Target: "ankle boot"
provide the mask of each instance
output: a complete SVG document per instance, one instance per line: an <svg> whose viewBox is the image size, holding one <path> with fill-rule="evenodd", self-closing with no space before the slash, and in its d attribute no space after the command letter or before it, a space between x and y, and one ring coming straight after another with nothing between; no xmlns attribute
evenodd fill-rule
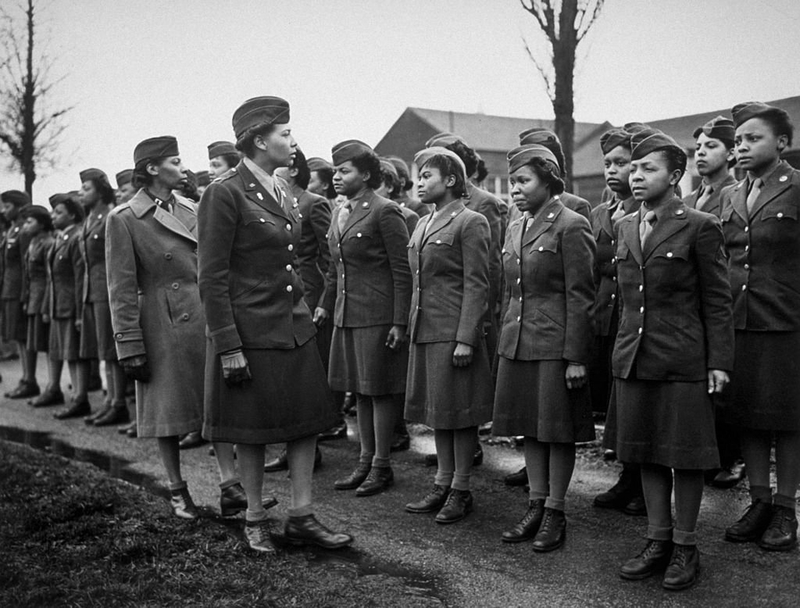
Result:
<svg viewBox="0 0 800 608"><path fill-rule="evenodd" d="M473 498L470 490L460 490L452 489L449 494L443 507L437 514L435 518L436 523L443 524L449 524L457 522L465 518L473 509Z"/></svg>
<svg viewBox="0 0 800 608"><path fill-rule="evenodd" d="M502 533L502 542L515 543L525 541L534 538L538 532L544 515L544 499L529 500L529 508L521 520L510 530Z"/></svg>
<svg viewBox="0 0 800 608"><path fill-rule="evenodd" d="M673 550L671 558L663 579L662 587L666 589L675 591L687 589L696 583L699 575L700 569L699 552L696 546L675 544Z"/></svg>
<svg viewBox="0 0 800 608"><path fill-rule="evenodd" d="M566 520L564 512L562 511L549 508L545 508L542 521L533 543L533 550L537 552L548 552L560 548L564 544L566 536Z"/></svg>

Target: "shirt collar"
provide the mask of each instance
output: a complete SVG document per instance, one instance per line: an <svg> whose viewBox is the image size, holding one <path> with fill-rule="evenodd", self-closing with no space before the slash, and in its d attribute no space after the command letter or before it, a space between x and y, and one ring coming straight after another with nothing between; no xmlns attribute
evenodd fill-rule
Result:
<svg viewBox="0 0 800 608"><path fill-rule="evenodd" d="M252 172L254 176L271 196L275 193L275 182L274 177L260 167L249 158L245 157L242 161L248 169Z"/></svg>

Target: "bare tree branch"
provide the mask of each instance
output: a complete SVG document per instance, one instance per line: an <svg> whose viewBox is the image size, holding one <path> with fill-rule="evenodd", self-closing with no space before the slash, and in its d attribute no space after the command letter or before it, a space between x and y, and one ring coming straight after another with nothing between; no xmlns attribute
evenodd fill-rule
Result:
<svg viewBox="0 0 800 608"><path fill-rule="evenodd" d="M554 95L555 95L553 79L551 74L552 70L548 70L536 57L524 37L523 38L523 43L526 51L529 57L539 72L545 84L547 94L551 101L554 101ZM549 58L552 68L552 54Z"/></svg>

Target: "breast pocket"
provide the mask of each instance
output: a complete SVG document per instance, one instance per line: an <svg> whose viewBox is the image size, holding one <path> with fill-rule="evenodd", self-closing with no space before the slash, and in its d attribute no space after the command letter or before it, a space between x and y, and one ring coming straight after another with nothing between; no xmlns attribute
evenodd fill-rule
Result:
<svg viewBox="0 0 800 608"><path fill-rule="evenodd" d="M654 252L654 256L658 258L662 258L666 260L683 261L688 261L690 257L690 245L671 245L668 243L660 245L656 252Z"/></svg>
<svg viewBox="0 0 800 608"><path fill-rule="evenodd" d="M618 242L618 244L615 255L615 259L619 261L627 260L630 254L629 248L627 244L624 240L620 239Z"/></svg>
<svg viewBox="0 0 800 608"><path fill-rule="evenodd" d="M539 239L530 246L528 250L530 254L535 255L540 254L545 255L550 254L554 254L558 252L558 241L555 239Z"/></svg>
<svg viewBox="0 0 800 608"><path fill-rule="evenodd" d="M245 227L254 228L258 227L259 225L264 226L275 226L275 220L265 212L254 210L244 210L241 215L242 223Z"/></svg>
<svg viewBox="0 0 800 608"><path fill-rule="evenodd" d="M797 222L798 218L798 213L797 206L791 203L782 203L774 205L767 205L763 210L761 216L762 221L788 221Z"/></svg>
<svg viewBox="0 0 800 608"><path fill-rule="evenodd" d="M445 246L453 246L455 239L455 235L452 233L438 233L430 238L427 242L428 245Z"/></svg>

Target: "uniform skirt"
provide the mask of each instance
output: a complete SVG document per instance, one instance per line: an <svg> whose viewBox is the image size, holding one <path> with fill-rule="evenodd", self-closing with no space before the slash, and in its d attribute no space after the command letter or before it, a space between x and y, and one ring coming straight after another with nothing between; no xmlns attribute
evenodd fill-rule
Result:
<svg viewBox="0 0 800 608"><path fill-rule="evenodd" d="M74 317L64 319L53 319L50 324L49 343L49 350L51 358L62 361L76 361L79 357L80 335L76 328Z"/></svg>
<svg viewBox="0 0 800 608"><path fill-rule="evenodd" d="M27 315L27 325L26 346L29 351L38 352L47 352L49 347L49 328L50 324L44 323L42 314L36 314L34 315Z"/></svg>
<svg viewBox="0 0 800 608"><path fill-rule="evenodd" d="M595 438L590 395L588 384L578 389L567 389L565 377L567 363L561 360L521 361L500 357L492 428L493 434L501 436L514 436L521 435L534 438L541 442L556 443L570 443L591 441Z"/></svg>
<svg viewBox="0 0 800 608"><path fill-rule="evenodd" d="M229 388L223 379L220 358L215 352L211 340L207 341L205 376L205 409L203 436L211 441L251 444L269 444L290 441L317 434L335 425L338 419L314 338L292 349L243 349L253 379Z"/></svg>
<svg viewBox="0 0 800 608"><path fill-rule="evenodd" d="M401 394L405 392L408 363L408 347L406 343L396 352L384 345L392 324L375 326L354 328L346 327L334 327L331 346L328 377L331 389L335 391L348 391L370 396Z"/></svg>
<svg viewBox="0 0 800 608"><path fill-rule="evenodd" d="M484 340L479 340L474 350L471 364L464 367L453 366L453 354L457 345L456 341L412 344L410 348L407 388L404 417L408 420L424 424L435 429L446 430L474 427L491 420L493 400L493 385L490 366Z"/></svg>
<svg viewBox="0 0 800 608"><path fill-rule="evenodd" d="M84 359L99 359L105 361L117 361L117 356L111 320L110 308L108 302L88 302L83 305L82 322L82 328L80 334L80 357Z"/></svg>
<svg viewBox="0 0 800 608"><path fill-rule="evenodd" d="M735 361L727 408L722 409L721 416L724 421L735 426L757 430L800 431L800 332L771 332L735 331Z"/></svg>
<svg viewBox="0 0 800 608"><path fill-rule="evenodd" d="M4 340L21 342L25 342L27 338L26 316L22 309L21 302L17 299L2 299L2 335Z"/></svg>
<svg viewBox="0 0 800 608"><path fill-rule="evenodd" d="M655 464L678 469L711 469L720 467L715 431L715 416L713 404L708 394L706 381L688 382L674 382L615 378L611 412L614 417L616 450L619 461L637 464Z"/></svg>

